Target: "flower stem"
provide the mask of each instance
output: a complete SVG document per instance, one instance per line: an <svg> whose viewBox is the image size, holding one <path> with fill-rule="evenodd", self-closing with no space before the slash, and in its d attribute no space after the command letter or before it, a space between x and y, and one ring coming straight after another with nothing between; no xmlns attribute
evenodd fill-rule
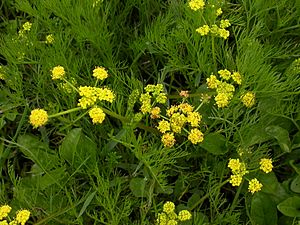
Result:
<svg viewBox="0 0 300 225"><path fill-rule="evenodd" d="M74 108L61 112L51 115L50 114L48 118L52 118L67 114L78 111L82 109L81 107L76 107L78 108Z"/></svg>

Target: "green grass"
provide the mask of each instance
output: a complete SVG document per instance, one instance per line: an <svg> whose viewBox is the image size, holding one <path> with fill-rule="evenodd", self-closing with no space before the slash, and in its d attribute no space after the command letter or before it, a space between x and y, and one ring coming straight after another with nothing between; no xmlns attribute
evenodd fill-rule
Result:
<svg viewBox="0 0 300 225"><path fill-rule="evenodd" d="M179 0L169 1L155 0L100 1L93 7L94 0L39 0L4 0L0 5L0 74L4 74L4 79L0 81L0 205L9 204L12 208L10 219L18 209L28 209L32 213L27 224L137 224L141 225L154 224L166 201L175 202L177 213L185 208L191 212L193 219L178 224L218 225L251 224L255 225L298 224L299 217L300 147L300 117L299 106L300 62L296 61L300 56L299 42L300 24L299 16L300 4L299 0L252 0L226 1L208 0L203 10L193 11L186 1ZM167 107L186 101L195 107L202 116L202 121L199 129L204 133L204 143L194 145L188 139L184 131L176 137L176 144L170 148L165 148L161 141L162 134L156 129L159 124L148 115L140 115L140 95L148 84L163 84L163 90L167 95L167 104L160 106L164 115ZM49 119L46 125L35 129L29 122L29 115L33 109L42 108L52 115L76 108L80 95L73 90L69 92L59 86L65 82L51 79L51 69L58 65L64 66L66 73L65 79L75 86L94 86L97 80L92 76L95 66L104 66L110 75L103 81L97 81L97 87L109 87L116 95L114 103L103 102L99 105L105 110L106 118L102 124L94 125L85 109L59 115ZM235 85L236 90L229 105L219 109L214 101L215 91L207 88L206 78L222 69L239 72L242 76L242 85ZM230 19L229 39L208 35L203 37L195 31L199 26L219 24L221 19ZM236 157L245 162L249 171L238 188L228 183L231 173L227 163ZM274 167L273 172L266 174L258 169L260 158L272 158ZM241 103L240 97L248 91L255 93L256 101L254 107L248 108ZM252 194L248 191L248 181L256 177L263 185L262 191ZM23 38L18 34L24 23L29 21L33 25ZM191 96L184 100L179 94L181 90L188 90ZM53 33L54 44L45 44L45 37ZM224 13L217 18L214 11L220 7ZM205 104L201 99L204 93L211 97Z"/></svg>

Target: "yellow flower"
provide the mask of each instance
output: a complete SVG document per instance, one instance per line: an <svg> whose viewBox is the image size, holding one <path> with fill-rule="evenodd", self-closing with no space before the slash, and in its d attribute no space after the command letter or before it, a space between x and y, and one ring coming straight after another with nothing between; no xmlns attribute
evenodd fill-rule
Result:
<svg viewBox="0 0 300 225"><path fill-rule="evenodd" d="M177 107L179 106L173 105L168 109L166 115L167 113L167 116L171 117L173 114L177 112L179 108Z"/></svg>
<svg viewBox="0 0 300 225"><path fill-rule="evenodd" d="M96 67L93 71L93 76L100 80L103 80L107 78L108 76L108 74L105 68L103 67Z"/></svg>
<svg viewBox="0 0 300 225"><path fill-rule="evenodd" d="M177 225L179 223L175 220L169 220L167 223L167 225Z"/></svg>
<svg viewBox="0 0 300 225"><path fill-rule="evenodd" d="M10 225L18 225L18 222L16 220L12 220L9 224Z"/></svg>
<svg viewBox="0 0 300 225"><path fill-rule="evenodd" d="M242 81L242 80L241 76L239 72L233 72L231 76L234 81L239 85L241 85Z"/></svg>
<svg viewBox="0 0 300 225"><path fill-rule="evenodd" d="M4 205L0 207L0 220L1 220L6 217L7 217L10 212L12 208L11 207L7 205Z"/></svg>
<svg viewBox="0 0 300 225"><path fill-rule="evenodd" d="M184 125L187 119L185 115L183 114L177 113L175 113L171 116L170 121L172 131L176 133L180 133L182 128Z"/></svg>
<svg viewBox="0 0 300 225"><path fill-rule="evenodd" d="M256 192L260 191L263 185L255 178L249 181L249 185L248 189L250 193L251 192L253 194Z"/></svg>
<svg viewBox="0 0 300 225"><path fill-rule="evenodd" d="M95 107L89 111L89 115L92 120L93 124L99 123L100 124L104 121L105 117L105 114L102 109L98 107Z"/></svg>
<svg viewBox="0 0 300 225"><path fill-rule="evenodd" d="M219 70L218 73L223 79L228 80L231 78L231 72L226 69L222 70Z"/></svg>
<svg viewBox="0 0 300 225"><path fill-rule="evenodd" d="M230 33L228 30L222 28L221 30L220 28L218 32L220 37L226 39L229 37Z"/></svg>
<svg viewBox="0 0 300 225"><path fill-rule="evenodd" d="M216 12L216 15L219 16L223 13L223 12L221 8L218 8Z"/></svg>
<svg viewBox="0 0 300 225"><path fill-rule="evenodd" d="M188 136L188 140L189 140L194 144L200 143L204 140L203 135L203 133L199 130L195 128L196 129L192 129L189 134Z"/></svg>
<svg viewBox="0 0 300 225"><path fill-rule="evenodd" d="M16 221L22 225L24 225L26 223L30 216L30 212L27 210L22 210L18 212L17 211L16 220Z"/></svg>
<svg viewBox="0 0 300 225"><path fill-rule="evenodd" d="M224 19L226 20L221 20L220 23L220 28L227 28L231 25L228 19Z"/></svg>
<svg viewBox="0 0 300 225"><path fill-rule="evenodd" d="M141 108L140 109L143 114L149 113L151 110L151 95L148 93L143 93L145 94L141 94L140 99L140 100L142 104Z"/></svg>
<svg viewBox="0 0 300 225"><path fill-rule="evenodd" d="M210 28L210 32L214 35L219 35L219 29L220 29L217 25L213 24Z"/></svg>
<svg viewBox="0 0 300 225"><path fill-rule="evenodd" d="M252 92L247 92L247 93L241 96L241 100L244 105L249 108L253 107L255 103L255 94Z"/></svg>
<svg viewBox="0 0 300 225"><path fill-rule="evenodd" d="M165 93L161 93L157 95L156 100L157 103L165 104L167 100L167 97Z"/></svg>
<svg viewBox="0 0 300 225"><path fill-rule="evenodd" d="M153 119L156 119L160 117L160 113L161 111L159 107L155 107L153 108L152 108L150 113L151 115L149 116Z"/></svg>
<svg viewBox="0 0 300 225"><path fill-rule="evenodd" d="M190 123L192 127L198 127L200 122L201 122L202 116L197 112L188 112L187 117L187 122L189 122Z"/></svg>
<svg viewBox="0 0 300 225"><path fill-rule="evenodd" d="M202 36L204 36L208 34L210 30L209 26L207 25L203 25L203 26L196 29L197 34L198 33Z"/></svg>
<svg viewBox="0 0 300 225"><path fill-rule="evenodd" d="M191 0L190 2L189 0L189 4L188 2L190 8L195 11L200 10L198 9L203 9L205 5L205 2L202 0Z"/></svg>
<svg viewBox="0 0 300 225"><path fill-rule="evenodd" d="M215 75L210 75L210 77L206 79L207 84L208 88L212 89L216 89L218 86L218 85L220 82Z"/></svg>
<svg viewBox="0 0 300 225"><path fill-rule="evenodd" d="M24 25L23 23L23 30L26 31L30 31L31 27L32 27L32 23L28 22L27 21Z"/></svg>
<svg viewBox="0 0 300 225"><path fill-rule="evenodd" d="M164 213L160 213L158 214L157 223L160 225L166 225L168 220L168 218L166 214Z"/></svg>
<svg viewBox="0 0 300 225"><path fill-rule="evenodd" d="M170 131L171 127L170 129L170 123L168 121L164 120L160 121L158 124L158 128L157 126L158 130L162 133L166 133L164 132Z"/></svg>
<svg viewBox="0 0 300 225"><path fill-rule="evenodd" d="M230 159L228 165L228 166L233 172L235 171L239 171L241 167L242 164L241 163L239 159Z"/></svg>
<svg viewBox="0 0 300 225"><path fill-rule="evenodd" d="M4 221L0 221L0 225L9 225L7 221L8 220L2 220Z"/></svg>
<svg viewBox="0 0 300 225"><path fill-rule="evenodd" d="M216 95L215 98L216 103L218 107L219 108L223 108L227 106L228 106L230 99L230 95L226 93L220 93Z"/></svg>
<svg viewBox="0 0 300 225"><path fill-rule="evenodd" d="M163 212L164 212L168 214L174 212L175 208L175 204L173 202L167 201L163 206Z"/></svg>
<svg viewBox="0 0 300 225"><path fill-rule="evenodd" d="M216 90L218 94L222 93L227 94L229 99L231 99L233 96L233 92L235 91L235 87L233 85L226 82L219 82L218 85L217 90Z"/></svg>
<svg viewBox="0 0 300 225"><path fill-rule="evenodd" d="M48 120L48 116L47 112L43 109L36 109L32 110L30 115L29 118L30 122L34 128L35 128L45 125Z"/></svg>
<svg viewBox="0 0 300 225"><path fill-rule="evenodd" d="M189 91L181 90L179 94L180 96L184 98L188 98L189 96Z"/></svg>
<svg viewBox="0 0 300 225"><path fill-rule="evenodd" d="M178 108L182 111L180 112L187 113L194 111L193 110L193 106L189 105L191 104L186 103L182 103L178 105Z"/></svg>
<svg viewBox="0 0 300 225"><path fill-rule="evenodd" d="M240 186L240 185L242 181L243 176L239 174L235 175L231 175L229 182L230 184L231 182L232 186Z"/></svg>
<svg viewBox="0 0 300 225"><path fill-rule="evenodd" d="M192 216L190 212L187 210L181 210L178 215L178 219L181 221L183 221L190 220Z"/></svg>
<svg viewBox="0 0 300 225"><path fill-rule="evenodd" d="M53 34L50 34L46 36L46 40L45 43L48 44L52 44L54 42L54 38Z"/></svg>
<svg viewBox="0 0 300 225"><path fill-rule="evenodd" d="M264 158L260 160L260 168L263 172L267 173L271 172L273 168L272 161L271 159Z"/></svg>
<svg viewBox="0 0 300 225"><path fill-rule="evenodd" d="M167 133L163 135L161 139L161 140L165 147L169 147L169 148L173 146L174 146L175 142L175 138L173 133Z"/></svg>
<svg viewBox="0 0 300 225"><path fill-rule="evenodd" d="M114 92L107 88L98 88L94 87L94 89L96 93L97 98L101 101L107 101L111 103L114 101L115 97Z"/></svg>
<svg viewBox="0 0 300 225"><path fill-rule="evenodd" d="M65 73L64 67L60 66L57 66L53 68L52 71L52 78L53 80L58 79L62 79L64 77Z"/></svg>

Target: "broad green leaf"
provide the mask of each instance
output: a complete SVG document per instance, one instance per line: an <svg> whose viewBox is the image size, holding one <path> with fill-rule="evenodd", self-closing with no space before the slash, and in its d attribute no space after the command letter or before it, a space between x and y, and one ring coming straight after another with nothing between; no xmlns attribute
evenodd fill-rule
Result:
<svg viewBox="0 0 300 225"><path fill-rule="evenodd" d="M145 189L146 185L146 180L143 178L132 178L130 181L130 188L133 194L137 197L146 197L147 195L147 193Z"/></svg>
<svg viewBox="0 0 300 225"><path fill-rule="evenodd" d="M209 152L216 155L220 155L226 153L227 151L226 140L224 136L220 134L216 133L209 133L208 135L204 136L204 141L199 145L203 148Z"/></svg>
<svg viewBox="0 0 300 225"><path fill-rule="evenodd" d="M36 137L32 135L23 135L18 138L17 142L23 154L37 164L43 171L47 170L47 171L53 168L57 165L59 164L59 157L55 154L54 150L52 153L51 151L46 144L42 142Z"/></svg>
<svg viewBox="0 0 300 225"><path fill-rule="evenodd" d="M258 178L259 180L263 185L263 187L262 192L267 193L273 200L276 204L278 204L285 199L289 197L289 195L284 188L281 183L278 182L277 178L274 173L275 172L273 172L266 174L267 173L263 173L259 174Z"/></svg>
<svg viewBox="0 0 300 225"><path fill-rule="evenodd" d="M80 128L76 128L72 130L71 130L65 138L61 146L60 147L60 153L61 157L71 164L74 168L77 168L85 164L88 168L93 169L96 163L96 155L97 147L95 143L90 139L82 133L82 129Z"/></svg>
<svg viewBox="0 0 300 225"><path fill-rule="evenodd" d="M300 193L300 176L298 175L291 183L290 188L293 192L298 193Z"/></svg>
<svg viewBox="0 0 300 225"><path fill-rule="evenodd" d="M278 205L277 206L278 209L283 215L293 217L300 217L300 197L296 196L294 196L285 200Z"/></svg>
<svg viewBox="0 0 300 225"><path fill-rule="evenodd" d="M263 225L277 225L277 212L276 205L268 195L264 193L260 192L257 192L252 198L250 215L251 213L251 219L256 223L254 224Z"/></svg>
<svg viewBox="0 0 300 225"><path fill-rule="evenodd" d="M41 190L43 190L50 186L54 184L60 184L60 183L65 177L66 174L65 169L64 167L60 167L58 168L53 170L47 173L40 177L39 182L39 186Z"/></svg>
<svg viewBox="0 0 300 225"><path fill-rule="evenodd" d="M273 126L269 126L265 129L267 133L268 134L277 140L278 143L281 148L284 152L290 152L291 150L291 142L290 140L288 131L279 126L271 125Z"/></svg>

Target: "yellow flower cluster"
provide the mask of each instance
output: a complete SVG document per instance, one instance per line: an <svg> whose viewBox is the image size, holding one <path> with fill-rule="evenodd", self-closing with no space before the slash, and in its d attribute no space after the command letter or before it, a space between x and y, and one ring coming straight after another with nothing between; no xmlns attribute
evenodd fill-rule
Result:
<svg viewBox="0 0 300 225"><path fill-rule="evenodd" d="M7 217L10 212L12 208L11 207L7 205L4 205L0 207L0 220L1 220L6 217Z"/></svg>
<svg viewBox="0 0 300 225"><path fill-rule="evenodd" d="M175 143L175 138L174 134L176 133L180 134L183 129L188 133L188 138L194 145L203 141L203 134L198 128L200 124L202 117L199 113L194 111L194 107L187 103L182 103L178 105L173 105L166 110L167 117L158 122L157 128L162 134L162 142L165 147L172 147ZM183 128L187 125L193 128L190 132Z"/></svg>
<svg viewBox="0 0 300 225"><path fill-rule="evenodd" d="M187 210L181 210L177 215L175 211L175 205L173 202L167 201L163 206L163 212L158 214L158 219L157 217L156 224L159 225L176 225L181 221L185 221L190 220L192 216L190 212Z"/></svg>
<svg viewBox="0 0 300 225"><path fill-rule="evenodd" d="M29 120L33 127L36 128L42 126L46 124L48 120L48 116L47 112L43 109L34 109L33 111L32 109L30 116L29 115Z"/></svg>
<svg viewBox="0 0 300 225"><path fill-rule="evenodd" d="M107 101L111 103L112 103L115 98L115 96L113 92L110 89L106 88L102 88L86 86L80 86L79 89L79 95L82 96L79 100L78 106L82 107L84 109L95 104L97 100L102 101Z"/></svg>
<svg viewBox="0 0 300 225"><path fill-rule="evenodd" d="M238 159L230 159L228 165L228 166L231 170L232 174L229 181L232 185L233 186L240 186L241 183L244 175L248 173L247 169L246 171L246 167L245 163L239 161L241 160Z"/></svg>
<svg viewBox="0 0 300 225"><path fill-rule="evenodd" d="M55 67L51 70L52 74L52 78L53 80L57 79L61 79L65 76L65 72L64 67L60 66L57 66Z"/></svg>
<svg viewBox="0 0 300 225"><path fill-rule="evenodd" d="M246 93L240 97L241 100L244 105L248 108L250 108L254 106L255 104L255 94L252 92L248 92Z"/></svg>
<svg viewBox="0 0 300 225"><path fill-rule="evenodd" d="M231 25L229 21L229 20L225 19L227 20L221 20L220 25L220 27L219 27L216 25L215 24L210 27L211 26L205 25L204 25L196 29L196 32L200 34L202 36L208 35L210 33L215 36L220 37L226 39L228 38L230 34L228 30L225 29Z"/></svg>
<svg viewBox="0 0 300 225"><path fill-rule="evenodd" d="M55 40L53 34L50 34L46 36L46 38L45 43L48 44L52 44L54 41Z"/></svg>
<svg viewBox="0 0 300 225"><path fill-rule="evenodd" d="M22 29L20 29L18 33L19 33L19 37L25 37L26 32L29 32L31 29L32 25L33 24L29 22L25 22L22 27Z"/></svg>
<svg viewBox="0 0 300 225"><path fill-rule="evenodd" d="M260 191L263 185L255 178L253 180L252 178L249 182L248 190L253 194L256 192Z"/></svg>
<svg viewBox="0 0 300 225"><path fill-rule="evenodd" d="M212 89L216 89L217 95L215 96L215 100L218 107L219 108L223 108L227 106L230 102L233 97L233 96L235 89L234 85L227 83L231 78L235 83L239 85L242 83L242 79L240 73L236 72L231 73L231 72L226 69L223 70L219 70L218 73L219 74L221 79L226 80L224 81L219 80L216 76L212 74L209 78L206 79L208 88Z"/></svg>
<svg viewBox="0 0 300 225"><path fill-rule="evenodd" d="M7 205L4 205L0 207L0 221L0 225L16 225L20 224L21 225L25 225L25 224L28 220L30 216L30 211L26 210L19 210L16 214L16 218L9 223L8 224L7 220L3 220L4 218L8 217L8 215L10 212L12 208L11 207Z"/></svg>
<svg viewBox="0 0 300 225"><path fill-rule="evenodd" d="M203 9L205 5L205 4L204 0L190 0L188 4L191 9L195 11L200 10L198 9Z"/></svg>
<svg viewBox="0 0 300 225"><path fill-rule="evenodd" d="M216 12L216 15L219 16L223 13L223 12L221 8L218 8Z"/></svg>
<svg viewBox="0 0 300 225"><path fill-rule="evenodd" d="M152 115L152 117L158 118L160 113L156 114L158 111L157 107L152 113L151 112L153 108L153 107L156 103L165 104L167 100L167 97L165 93L163 93L163 86L162 84L159 84L155 85L147 85L144 89L146 93L141 94L140 99L140 101L142 104L140 109L143 114L149 113L153 114Z"/></svg>
<svg viewBox="0 0 300 225"><path fill-rule="evenodd" d="M267 173L271 172L273 168L272 161L271 159L263 158L260 160L260 168L263 172Z"/></svg>
<svg viewBox="0 0 300 225"><path fill-rule="evenodd" d="M97 123L101 124L104 120L105 118L105 114L102 109L98 107L96 107L92 108L89 112L89 115L92 120L93 124L97 124Z"/></svg>
<svg viewBox="0 0 300 225"><path fill-rule="evenodd" d="M96 67L93 71L93 76L100 80L103 80L107 78L108 77L108 73L107 70L103 67Z"/></svg>

